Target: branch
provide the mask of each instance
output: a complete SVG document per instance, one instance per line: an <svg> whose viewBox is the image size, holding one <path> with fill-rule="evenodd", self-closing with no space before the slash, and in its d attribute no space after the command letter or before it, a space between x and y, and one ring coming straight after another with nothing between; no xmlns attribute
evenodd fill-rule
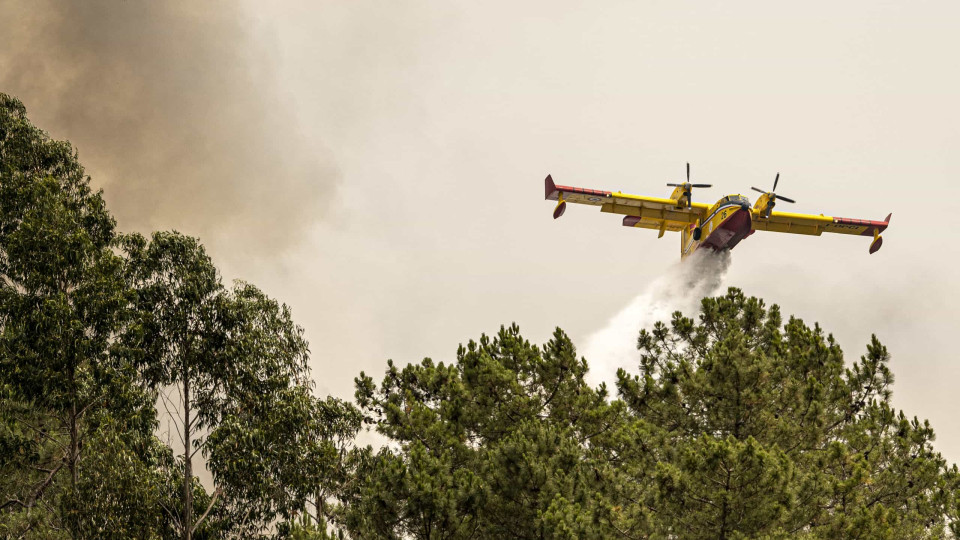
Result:
<svg viewBox="0 0 960 540"><path fill-rule="evenodd" d="M54 436L55 432L54 430L45 431L31 424L26 420L22 418L18 418L18 422L32 430L42 437L44 439L52 442L59 447L60 450L65 452L68 448L62 443Z"/></svg>
<svg viewBox="0 0 960 540"><path fill-rule="evenodd" d="M88 402L76 415L77 418L83 416L88 409L99 401L107 395L105 393L101 393L101 394L95 397Z"/></svg>
<svg viewBox="0 0 960 540"><path fill-rule="evenodd" d="M178 406L175 406L172 400L168 394L169 389L162 389L158 392L158 396L161 400L169 417L180 420L179 414L181 412ZM170 407L172 407L176 414L170 411Z"/></svg>
<svg viewBox="0 0 960 540"><path fill-rule="evenodd" d="M62 461L57 467L53 469L47 477L29 498L28 497L26 504L18 499L10 499L0 505L0 511L7 507L17 504L24 508L31 508L42 494L45 489L50 485L57 472L64 467L65 463Z"/></svg>
<svg viewBox="0 0 960 540"><path fill-rule="evenodd" d="M211 510L222 490L218 487L214 492L213 496L207 508L190 530L191 535L195 532L197 528L204 520L207 516Z"/></svg>
<svg viewBox="0 0 960 540"><path fill-rule="evenodd" d="M167 506L163 501L158 501L158 503L165 512L169 515L173 522L180 524L180 516L174 514Z"/></svg>
<svg viewBox="0 0 960 540"><path fill-rule="evenodd" d="M206 443L206 438L202 438L204 439L201 441L195 440L193 441L196 446L196 448L191 452L190 456L191 460L197 453L198 452L204 448Z"/></svg>
<svg viewBox="0 0 960 540"><path fill-rule="evenodd" d="M9 500L0 505L0 510L2 510L9 506L15 505L19 505L23 508L28 508L28 505L24 503L18 499L9 499Z"/></svg>
<svg viewBox="0 0 960 540"><path fill-rule="evenodd" d="M178 416L171 413L168 403L173 407L173 403L163 390L159 391L160 401L166 412L169 419L179 420ZM182 435L180 433L178 429L176 433L182 445L184 444L184 440ZM179 413L179 411L175 408L173 409ZM169 429L168 427L168 438L169 436Z"/></svg>

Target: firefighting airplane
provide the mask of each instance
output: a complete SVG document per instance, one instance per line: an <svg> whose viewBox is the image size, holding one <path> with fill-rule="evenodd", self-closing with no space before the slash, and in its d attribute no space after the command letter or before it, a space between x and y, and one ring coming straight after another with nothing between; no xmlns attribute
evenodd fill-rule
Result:
<svg viewBox="0 0 960 540"><path fill-rule="evenodd" d="M796 202L775 192L779 178L778 172L771 191L766 191L755 187L751 189L762 193L751 209L748 198L738 194L724 197L712 205L691 201L692 188L710 188L710 184L690 183L690 167L687 163L687 181L679 184L671 183L666 184L675 188L668 199L557 185L549 174L545 180L545 199L558 201L553 214L554 220L564 214L567 202L598 206L602 212L625 215L622 222L624 226L658 230L660 238L668 231L681 231L681 259L701 248L708 248L718 251L733 249L738 243L758 230L820 236L824 232L874 237L868 252L872 254L879 250L882 244L881 233L888 227L892 214L887 216L884 221L875 221L772 211L777 201Z"/></svg>

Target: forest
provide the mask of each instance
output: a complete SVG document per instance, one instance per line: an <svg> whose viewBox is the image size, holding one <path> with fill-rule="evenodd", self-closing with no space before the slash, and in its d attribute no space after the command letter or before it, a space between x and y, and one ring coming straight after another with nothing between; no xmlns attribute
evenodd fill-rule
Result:
<svg viewBox="0 0 960 540"><path fill-rule="evenodd" d="M68 142L54 140L30 121L20 100L0 93L0 537L42 539L120 538L469 539L872 539L955 538L958 534L958 469L936 452L931 424L894 408L889 352L875 336L858 359L846 356L830 334L736 288L703 300L698 313L678 313L637 335L636 368L619 371L615 388L587 384L588 364L562 329L543 345L528 342L514 323L467 341L448 360L399 365L387 361L381 374L357 373L353 400L316 395L304 333L288 307L247 282L225 283L200 240L172 231L123 233ZM385 442L377 446L357 442L368 429Z"/></svg>

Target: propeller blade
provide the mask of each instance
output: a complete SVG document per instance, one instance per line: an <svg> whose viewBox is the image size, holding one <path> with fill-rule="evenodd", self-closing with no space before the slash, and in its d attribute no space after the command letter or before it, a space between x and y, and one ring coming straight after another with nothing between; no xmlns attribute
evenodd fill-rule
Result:
<svg viewBox="0 0 960 540"><path fill-rule="evenodd" d="M795 203L795 201L789 198L778 195L773 195L777 198L776 199L791 203Z"/></svg>
<svg viewBox="0 0 960 540"><path fill-rule="evenodd" d="M767 193L766 191L755 187L752 187L750 188L758 192L763 193Z"/></svg>
<svg viewBox="0 0 960 540"><path fill-rule="evenodd" d="M670 187L680 187L684 185L684 184L669 183L665 184Z"/></svg>
<svg viewBox="0 0 960 540"><path fill-rule="evenodd" d="M775 192L779 178L779 171L776 175L774 184L772 192Z"/></svg>
<svg viewBox="0 0 960 540"><path fill-rule="evenodd" d="M713 186L710 184L691 184L691 187L700 188L709 188Z"/></svg>
<svg viewBox="0 0 960 540"><path fill-rule="evenodd" d="M690 163L688 162L687 161L686 168L687 181L689 184L690 176Z"/></svg>

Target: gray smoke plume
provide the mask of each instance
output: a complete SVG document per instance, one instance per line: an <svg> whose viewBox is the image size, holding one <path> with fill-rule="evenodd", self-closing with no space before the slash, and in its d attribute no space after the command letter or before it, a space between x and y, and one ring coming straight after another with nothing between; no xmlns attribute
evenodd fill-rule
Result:
<svg viewBox="0 0 960 540"><path fill-rule="evenodd" d="M266 51L254 34L255 27L236 2L171 0L151 1L88 0L73 2L46 0L0 0L0 91L20 97L33 121L56 138L72 141L95 184L103 187L110 207L124 230L177 229L209 241L226 236L261 252L290 245L306 225L320 217L336 186L336 175L320 149L310 147L300 135L294 118L285 112Z"/></svg>
<svg viewBox="0 0 960 540"><path fill-rule="evenodd" d="M589 365L588 381L595 386L605 382L611 392L615 394L616 371L620 368L636 374L639 363L639 353L635 347L640 329L651 329L657 321L669 323L673 312L680 311L696 320L701 298L714 295L719 289L730 265L731 256L729 251L718 252L702 249L695 252L686 259L671 266L664 275L651 282L645 290L637 296L602 328L589 336L582 353Z"/></svg>

